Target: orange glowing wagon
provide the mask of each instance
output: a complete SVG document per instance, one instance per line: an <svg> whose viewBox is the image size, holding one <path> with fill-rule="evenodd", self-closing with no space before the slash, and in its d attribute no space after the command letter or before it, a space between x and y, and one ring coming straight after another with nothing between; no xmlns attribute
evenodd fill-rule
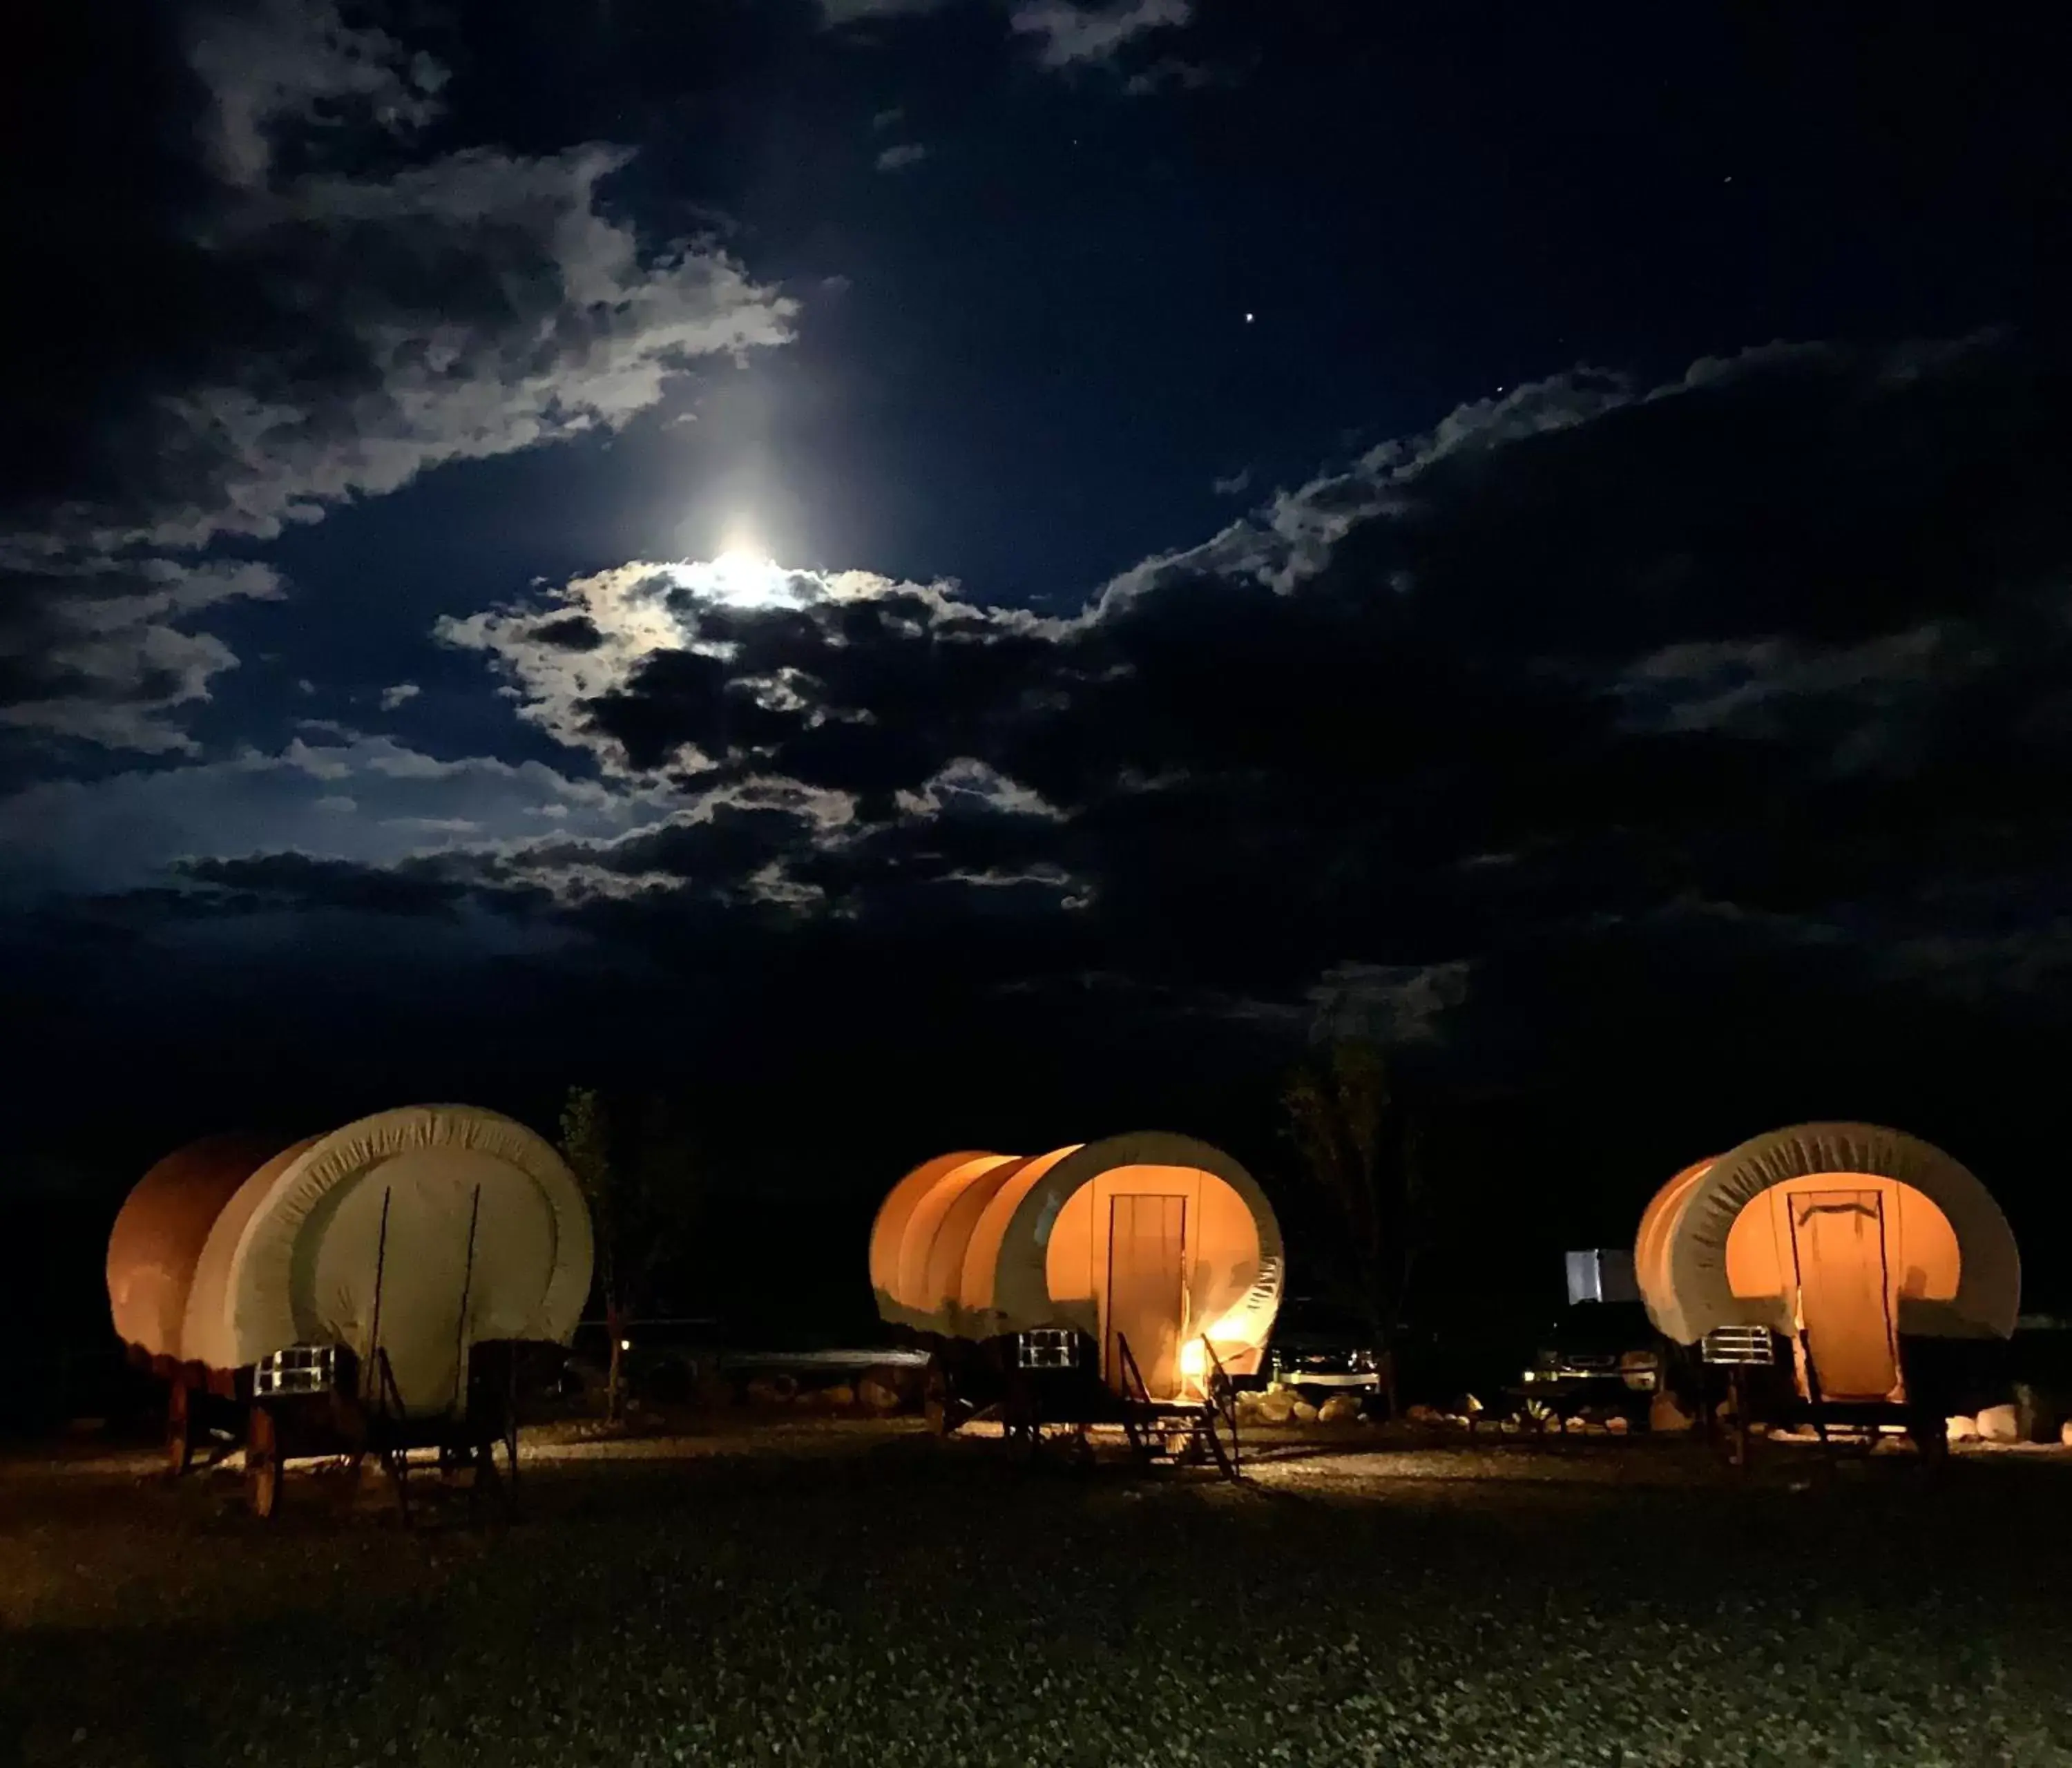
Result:
<svg viewBox="0 0 2072 1768"><path fill-rule="evenodd" d="M1771 1132L1678 1173L1648 1204L1636 1236L1635 1274L1651 1320L1674 1343L1700 1348L1705 1363L1729 1373L1742 1424L1753 1410L1824 1425L1903 1421L1926 1448L1942 1447L1944 1416L1991 1388L2000 1347L2016 1327L2021 1266L2014 1236L1996 1201L1973 1174L1938 1148L1895 1130L1858 1123L1815 1123Z"/></svg>
<svg viewBox="0 0 2072 1768"><path fill-rule="evenodd" d="M1259 1371L1282 1293L1285 1270L1281 1231L1271 1205L1253 1178L1230 1155L1192 1138L1147 1132L1025 1157L968 1151L945 1155L913 1170L894 1187L878 1211L870 1240L870 1275L881 1317L929 1347L931 1415L947 1430L980 1411L996 1412L1009 1433L1034 1447L1054 1426L1083 1445L1089 1424L1120 1423L1138 1444L1158 1441L1235 1466L1235 1384Z"/></svg>

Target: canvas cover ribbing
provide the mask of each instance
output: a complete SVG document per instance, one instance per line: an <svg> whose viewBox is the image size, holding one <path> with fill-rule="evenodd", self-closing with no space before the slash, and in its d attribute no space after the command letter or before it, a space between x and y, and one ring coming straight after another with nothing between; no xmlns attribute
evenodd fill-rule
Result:
<svg viewBox="0 0 2072 1768"><path fill-rule="evenodd" d="M521 1124L477 1107L406 1107L367 1117L257 1163L266 1149L225 1142L161 1163L136 1190L110 1240L109 1285L119 1330L152 1353L228 1371L294 1344L339 1343L367 1359L372 1351L378 1285L380 1347L386 1351L407 1411L434 1412L457 1403L467 1347L490 1338L566 1342L589 1289L593 1252L588 1213L574 1178L553 1147Z"/></svg>
<svg viewBox="0 0 2072 1768"><path fill-rule="evenodd" d="M1962 1262L1956 1293L1947 1301L1905 1301L1901 1330L1926 1336L2009 1335L2019 1307L2020 1264L2013 1236L1997 1203L1973 1174L1941 1149L1901 1132L1864 1123L1803 1124L1759 1136L1671 1181L1644 1216L1635 1258L1645 1301L1656 1326L1676 1342L1694 1343L1719 1325L1757 1324L1790 1330L1790 1320L1771 1317L1770 1298L1737 1297L1727 1278L1727 1243L1736 1221L1751 1202L1773 1187L1815 1175L1859 1175L1889 1179L1914 1188L1942 1211L1956 1237Z"/></svg>

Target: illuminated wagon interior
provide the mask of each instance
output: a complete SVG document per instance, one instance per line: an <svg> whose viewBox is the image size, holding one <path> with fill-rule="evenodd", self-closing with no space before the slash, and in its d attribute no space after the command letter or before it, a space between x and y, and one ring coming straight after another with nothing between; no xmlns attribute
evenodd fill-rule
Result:
<svg viewBox="0 0 2072 1768"><path fill-rule="evenodd" d="M1901 1408L1934 1422L1991 1364L1981 1354L2012 1334L2018 1309L2021 1268L2014 1239L1997 1203L1971 1172L1939 1149L1898 1131L1861 1124L1821 1123L1774 1131L1680 1172L1657 1194L1643 1215L1636 1244L1636 1274L1651 1318L1672 1342L1704 1347L1708 1362L1771 1363L1785 1399L1832 1414Z"/></svg>
<svg viewBox="0 0 2072 1768"><path fill-rule="evenodd" d="M566 1342L590 1285L592 1247L587 1211L574 1178L553 1148L520 1123L478 1108L446 1105L388 1110L286 1148L236 1137L214 1137L179 1151L150 1170L126 1199L111 1232L106 1273L114 1326L134 1358L168 1382L168 1454L175 1472L186 1470L199 1435L212 1425L242 1432L255 1509L273 1508L282 1459L294 1453L378 1452L400 1478L409 1449L437 1447L442 1460L489 1469L488 1445L502 1440L515 1467L516 1387L526 1347Z"/></svg>
<svg viewBox="0 0 2072 1768"><path fill-rule="evenodd" d="M877 1215L870 1245L871 1278L882 1318L930 1343L948 1391L934 1396L946 1408L1046 1396L1050 1412L1098 1416L1101 1396L1174 1408L1199 1407L1228 1382L1259 1369L1281 1295L1284 1255L1277 1219L1254 1178L1228 1154L1187 1137L1142 1133L1026 1157L969 1151L943 1156L911 1171L890 1193Z"/></svg>

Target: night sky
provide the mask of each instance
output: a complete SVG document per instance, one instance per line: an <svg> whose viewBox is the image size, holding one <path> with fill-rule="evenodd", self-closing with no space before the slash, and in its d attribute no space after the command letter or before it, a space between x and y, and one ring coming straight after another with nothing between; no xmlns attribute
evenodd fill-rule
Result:
<svg viewBox="0 0 2072 1768"><path fill-rule="evenodd" d="M153 6L33 0L8 73L10 269L0 450L0 882L13 1190L101 1186L187 1135L256 1120L303 1132L407 1099L469 1096L546 1125L570 1080L678 1096L734 1186L865 1210L904 1164L958 1144L1025 1149L1154 1123L1210 1135L1272 1172L1276 1077L1318 1036L1373 1037L1449 1136L1461 1194L1518 1199L1540 1244L1622 1237L1669 1170L1805 1116L1872 1116L1931 1137L1975 1167L2033 1244L2062 1207L2064 1078L2072 1056L2071 112L2051 9L1885 7L1860 35L1785 6L1559 6L1331 0L592 0Z"/></svg>

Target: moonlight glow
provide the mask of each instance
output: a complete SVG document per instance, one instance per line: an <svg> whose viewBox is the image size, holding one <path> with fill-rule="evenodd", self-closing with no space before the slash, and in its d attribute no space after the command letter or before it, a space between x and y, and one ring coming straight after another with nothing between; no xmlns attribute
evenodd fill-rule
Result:
<svg viewBox="0 0 2072 1768"><path fill-rule="evenodd" d="M729 607L747 610L803 606L807 598L797 588L793 574L767 557L750 549L730 548L710 561L686 561L674 568L678 582L704 598Z"/></svg>

